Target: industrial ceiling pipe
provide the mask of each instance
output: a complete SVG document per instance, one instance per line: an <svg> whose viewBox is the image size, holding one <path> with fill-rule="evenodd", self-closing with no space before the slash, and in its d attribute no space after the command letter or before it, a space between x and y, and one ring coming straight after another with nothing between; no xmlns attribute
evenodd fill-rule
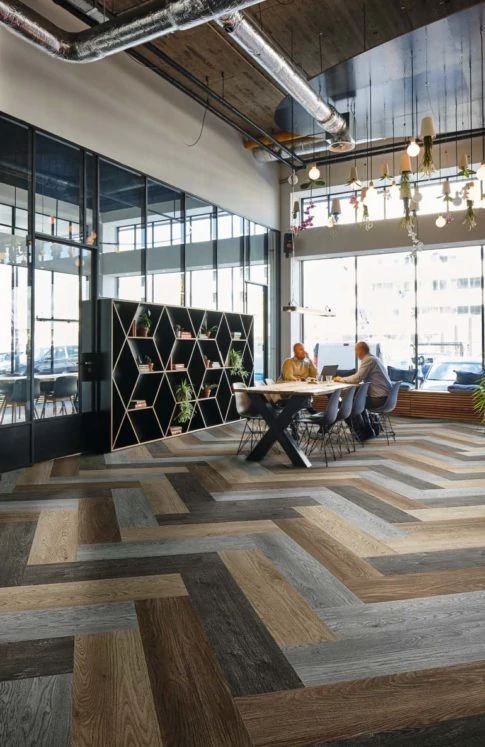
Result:
<svg viewBox="0 0 485 747"><path fill-rule="evenodd" d="M272 41L265 33L239 12L235 11L221 16L217 22L245 52L251 56L272 78L320 124L325 131L336 136L330 145L329 150L336 152L343 152L353 150L356 145L348 132L346 120L337 112L335 108L323 100L313 89L305 78L294 64L284 56L282 52L276 49Z"/></svg>
<svg viewBox="0 0 485 747"><path fill-rule="evenodd" d="M0 0L0 22L4 27L53 57L73 63L83 63L95 61L176 31L183 30L214 20L219 16L234 12L262 1L253 0L155 0L122 13L114 19L79 32L69 32L59 27L19 0Z"/></svg>

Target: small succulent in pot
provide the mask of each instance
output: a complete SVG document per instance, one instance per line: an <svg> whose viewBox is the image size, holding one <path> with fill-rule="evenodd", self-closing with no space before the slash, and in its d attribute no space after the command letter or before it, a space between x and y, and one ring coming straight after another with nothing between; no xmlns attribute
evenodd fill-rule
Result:
<svg viewBox="0 0 485 747"><path fill-rule="evenodd" d="M139 317L137 323L137 331L140 336L147 336L152 324L150 309L146 309Z"/></svg>

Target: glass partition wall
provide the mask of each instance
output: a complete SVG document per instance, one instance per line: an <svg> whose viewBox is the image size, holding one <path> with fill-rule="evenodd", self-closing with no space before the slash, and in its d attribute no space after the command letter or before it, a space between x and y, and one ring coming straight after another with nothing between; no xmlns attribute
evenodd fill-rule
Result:
<svg viewBox="0 0 485 747"><path fill-rule="evenodd" d="M0 307L4 321L0 328L0 427L20 423L67 422L69 416L89 411L95 395L92 388L89 405L83 406L78 385L82 302L104 296L258 314L259 335L268 334L267 311L254 287L254 282L265 292L279 257L268 258L268 245L279 241L277 233L87 150L0 115ZM96 310L92 307L90 323L94 352L96 335ZM266 374L266 361L260 354L261 375Z"/></svg>
<svg viewBox="0 0 485 747"><path fill-rule="evenodd" d="M309 347L322 342L353 342L362 338L378 348L386 364L402 371L415 370L414 386L444 391L455 378L455 370L460 368L480 373L484 368L484 254L482 246L423 250L414 256L408 253L391 253L302 261L303 304L310 307L331 306L336 318L304 317L305 344ZM431 368L441 366L437 374Z"/></svg>

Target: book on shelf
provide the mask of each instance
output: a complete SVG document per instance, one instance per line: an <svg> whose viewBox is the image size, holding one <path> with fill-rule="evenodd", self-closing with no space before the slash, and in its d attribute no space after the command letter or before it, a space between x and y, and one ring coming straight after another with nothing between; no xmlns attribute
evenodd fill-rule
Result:
<svg viewBox="0 0 485 747"><path fill-rule="evenodd" d="M192 333L190 332L182 331L180 334L180 338L178 339L192 339Z"/></svg>
<svg viewBox="0 0 485 747"><path fill-rule="evenodd" d="M131 328L131 336L136 337L137 335L137 321L135 320L133 320Z"/></svg>
<svg viewBox="0 0 485 747"><path fill-rule="evenodd" d="M139 409L147 407L147 403L146 400L142 399L135 399L130 401L130 406L129 404L130 409Z"/></svg>
<svg viewBox="0 0 485 747"><path fill-rule="evenodd" d="M183 363L172 363L172 370L184 370L186 369L186 365Z"/></svg>
<svg viewBox="0 0 485 747"><path fill-rule="evenodd" d="M150 367L149 364L138 364L138 367L139 371L145 373L150 371Z"/></svg>

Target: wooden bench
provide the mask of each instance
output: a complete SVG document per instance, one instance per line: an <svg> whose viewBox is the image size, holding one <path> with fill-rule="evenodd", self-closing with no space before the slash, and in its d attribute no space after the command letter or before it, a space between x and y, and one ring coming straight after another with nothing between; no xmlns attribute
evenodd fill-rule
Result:
<svg viewBox="0 0 485 747"><path fill-rule="evenodd" d="M400 390L397 405L393 414L409 417L452 420L466 422L480 422L480 417L473 408L473 397L471 392L439 392L416 390Z"/></svg>

